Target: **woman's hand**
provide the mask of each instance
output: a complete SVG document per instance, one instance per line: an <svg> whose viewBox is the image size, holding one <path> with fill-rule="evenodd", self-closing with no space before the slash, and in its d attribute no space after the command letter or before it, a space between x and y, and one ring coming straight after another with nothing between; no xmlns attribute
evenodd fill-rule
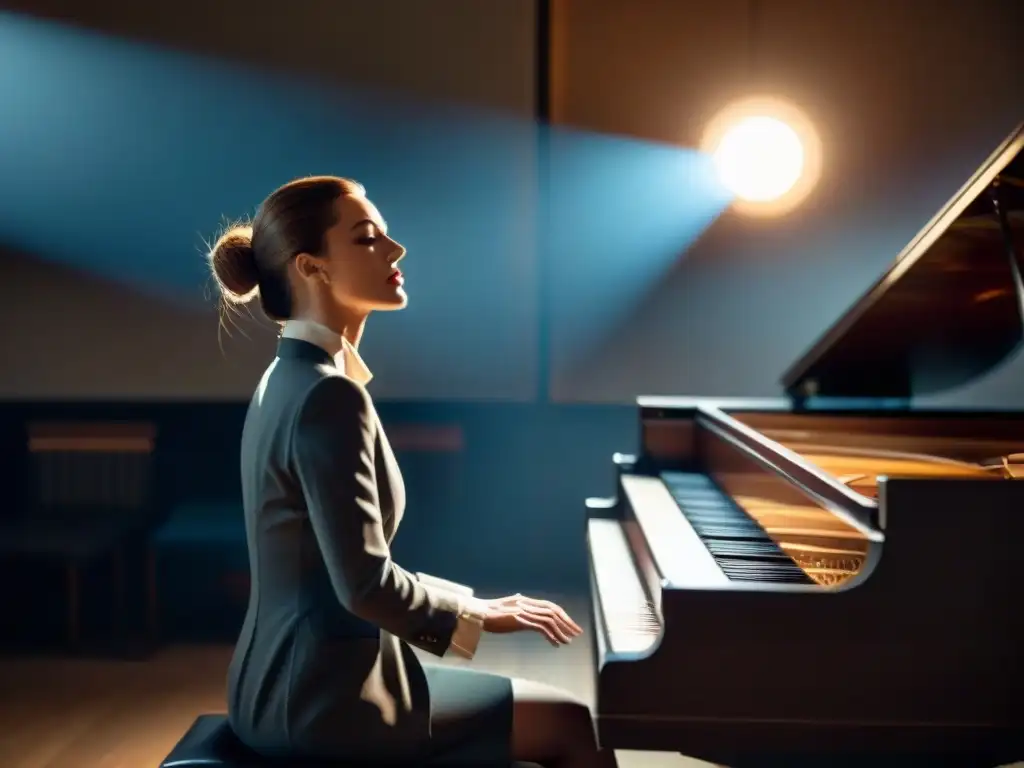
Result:
<svg viewBox="0 0 1024 768"><path fill-rule="evenodd" d="M567 644L575 637L582 633L582 628L574 622L562 608L551 601L535 599L516 594L506 597L483 601L484 631L491 633L509 633L523 631L534 631L540 633L554 646Z"/></svg>

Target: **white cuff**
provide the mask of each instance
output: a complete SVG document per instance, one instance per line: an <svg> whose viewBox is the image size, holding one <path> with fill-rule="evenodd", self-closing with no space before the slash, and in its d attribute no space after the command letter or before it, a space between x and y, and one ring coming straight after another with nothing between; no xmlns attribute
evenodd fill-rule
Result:
<svg viewBox="0 0 1024 768"><path fill-rule="evenodd" d="M483 629L484 615L482 609L482 601L475 598L468 598L460 602L460 610L457 625L450 642L448 650L445 655L451 653L466 659L472 659L476 652Z"/></svg>

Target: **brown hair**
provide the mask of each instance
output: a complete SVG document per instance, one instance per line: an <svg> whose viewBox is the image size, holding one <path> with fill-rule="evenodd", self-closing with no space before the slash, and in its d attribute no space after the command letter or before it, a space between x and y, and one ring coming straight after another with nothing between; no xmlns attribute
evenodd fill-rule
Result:
<svg viewBox="0 0 1024 768"><path fill-rule="evenodd" d="M219 237L209 251L208 257L213 275L220 289L222 301L227 305L245 304L258 294L263 312L273 321L288 320L292 312L292 295L287 273L287 265L297 254L304 253L318 255L323 251L325 234L336 222L335 201L342 196L365 194L363 187L353 180L330 176L318 176L294 180L275 190L261 204L251 224L237 223L227 228Z"/></svg>

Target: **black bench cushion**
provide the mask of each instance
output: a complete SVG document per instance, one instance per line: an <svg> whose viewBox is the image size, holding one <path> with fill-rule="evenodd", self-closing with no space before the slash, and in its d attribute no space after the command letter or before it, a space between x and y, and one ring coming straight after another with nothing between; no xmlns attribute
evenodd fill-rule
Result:
<svg viewBox="0 0 1024 768"><path fill-rule="evenodd" d="M294 760L283 761L269 760L256 754L243 745L234 734L225 715L219 714L200 715L167 757L162 762L160 768L285 768L300 768ZM339 764L326 765L302 763L301 768L347 768L347 765ZM532 763L515 763L509 768L534 768Z"/></svg>

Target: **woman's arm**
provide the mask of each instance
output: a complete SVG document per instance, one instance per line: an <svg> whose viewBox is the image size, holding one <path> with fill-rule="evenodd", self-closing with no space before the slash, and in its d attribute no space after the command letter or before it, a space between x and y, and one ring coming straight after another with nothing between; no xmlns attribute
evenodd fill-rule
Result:
<svg viewBox="0 0 1024 768"><path fill-rule="evenodd" d="M349 612L437 656L444 655L447 649L471 658L481 633L482 617L464 605L457 594L430 588L393 562L383 529L374 466L376 428L369 396L361 386L342 376L327 376L313 386L299 412L292 440L296 471L307 500L309 516L338 600Z"/></svg>
<svg viewBox="0 0 1024 768"><path fill-rule="evenodd" d="M461 584L420 572L416 572L415 576L420 583L428 587L463 597L474 597L474 588Z"/></svg>

